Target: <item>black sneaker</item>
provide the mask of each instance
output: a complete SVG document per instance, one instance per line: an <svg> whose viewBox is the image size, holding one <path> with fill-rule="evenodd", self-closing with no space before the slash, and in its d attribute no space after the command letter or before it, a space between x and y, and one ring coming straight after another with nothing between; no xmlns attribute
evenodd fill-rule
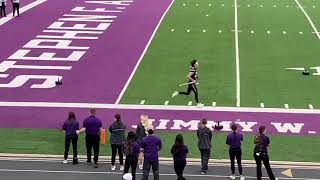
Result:
<svg viewBox="0 0 320 180"><path fill-rule="evenodd" d="M73 160L73 165L74 165L78 164L78 160L79 159L75 158Z"/></svg>

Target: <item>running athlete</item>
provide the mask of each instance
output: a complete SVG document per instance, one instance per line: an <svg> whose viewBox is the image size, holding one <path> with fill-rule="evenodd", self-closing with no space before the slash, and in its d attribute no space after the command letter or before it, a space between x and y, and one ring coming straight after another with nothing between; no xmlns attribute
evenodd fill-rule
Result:
<svg viewBox="0 0 320 180"><path fill-rule="evenodd" d="M197 70L198 66L199 68L199 64L198 60L194 60L189 64L191 64L189 73L187 77L188 79L188 87L187 92L181 92L175 91L172 95L173 98L179 94L186 95L190 95L190 94L192 90L195 95L195 99L198 106L202 106L204 104L199 103L198 96L198 92L196 84L198 79Z"/></svg>

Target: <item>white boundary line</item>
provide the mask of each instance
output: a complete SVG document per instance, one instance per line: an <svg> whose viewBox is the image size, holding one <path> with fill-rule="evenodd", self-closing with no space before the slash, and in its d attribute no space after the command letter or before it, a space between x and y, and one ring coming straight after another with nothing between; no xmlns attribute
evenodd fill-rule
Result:
<svg viewBox="0 0 320 180"><path fill-rule="evenodd" d="M236 106L239 107L240 107L240 68L239 51L239 46L238 29L238 19L237 0L234 0L235 19L235 41L236 59Z"/></svg>
<svg viewBox="0 0 320 180"><path fill-rule="evenodd" d="M5 102L7 101L1 102L0 100L0 107L29 107L52 108L87 108L110 109L114 109L137 110L164 110L187 111L210 111L233 112L257 112L264 113L262 112L269 113L281 113L304 114L320 114L320 109L293 109L268 108L236 107L224 107L216 106L218 107L206 106L199 107L197 106L187 106L165 105L147 105L113 104L109 104L87 103L73 103L51 102Z"/></svg>
<svg viewBox="0 0 320 180"><path fill-rule="evenodd" d="M309 16L301 5L298 0L295 0L296 3L302 11L308 20L313 29L317 36L320 41L320 36L319 32L315 26L313 22Z"/></svg>
<svg viewBox="0 0 320 180"><path fill-rule="evenodd" d="M168 7L162 16L158 24L149 40L145 48L133 70L125 85L119 95L115 103L115 104L119 104L120 100L121 102L122 97L124 94L135 73L139 66L142 60L150 45L155 35L159 28L161 23L169 10L173 4L174 2L174 0L172 0L171 4Z"/></svg>
<svg viewBox="0 0 320 180"><path fill-rule="evenodd" d="M31 172L42 173L52 173L56 174L61 173L80 174L100 174L119 175L123 175L123 173L121 172L115 172L97 171L69 171L55 170L57 171L51 170L42 170L30 169L26 170L18 169L0 169L0 172L28 172L33 173ZM231 176L221 175L202 175L188 174L184 174L185 177L207 177L224 178L228 178ZM320 179L308 178L290 178L280 177L277 179L290 180L320 180ZM172 174L166 173L168 174L160 174L160 176L176 176L176 174ZM256 177L250 176L246 176L246 178L251 179L256 179ZM138 175L142 175L142 173L135 173ZM263 179L270 179L267 177L263 177Z"/></svg>
<svg viewBox="0 0 320 180"><path fill-rule="evenodd" d="M39 0L35 1L27 5L22 7L20 10L20 15L25 12L43 3L47 1L48 0ZM4 17L0 19L0 26L13 19L15 18L11 16L13 16L13 12L8 14L7 13L7 17Z"/></svg>

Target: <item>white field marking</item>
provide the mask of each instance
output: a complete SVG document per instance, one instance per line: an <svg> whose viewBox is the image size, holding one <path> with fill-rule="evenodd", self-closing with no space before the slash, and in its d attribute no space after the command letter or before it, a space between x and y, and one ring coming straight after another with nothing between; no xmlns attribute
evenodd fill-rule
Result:
<svg viewBox="0 0 320 180"><path fill-rule="evenodd" d="M186 6L186 4L183 4L183 6Z"/></svg>
<svg viewBox="0 0 320 180"><path fill-rule="evenodd" d="M255 31L251 30L250 33L253 34L254 32Z"/></svg>
<svg viewBox="0 0 320 180"><path fill-rule="evenodd" d="M264 103L260 103L260 107L263 108L265 107Z"/></svg>
<svg viewBox="0 0 320 180"><path fill-rule="evenodd" d="M172 29L171 28L171 32L174 32L176 30Z"/></svg>
<svg viewBox="0 0 320 180"><path fill-rule="evenodd" d="M199 6L197 3L196 6Z"/></svg>
<svg viewBox="0 0 320 180"><path fill-rule="evenodd" d="M145 100L141 100L140 104L143 105L145 104Z"/></svg>
<svg viewBox="0 0 320 180"><path fill-rule="evenodd" d="M269 34L272 32L268 31L266 32Z"/></svg>
<svg viewBox="0 0 320 180"><path fill-rule="evenodd" d="M164 13L155 29L146 46L138 61L135 66L131 74L122 90L119 95L115 103L115 104L119 104L127 88L140 64L142 60L154 37L161 23L169 10L173 4L175 0L172 0L171 4L168 7Z"/></svg>
<svg viewBox="0 0 320 180"><path fill-rule="evenodd" d="M316 131L308 131L308 134L316 134Z"/></svg>
<svg viewBox="0 0 320 180"><path fill-rule="evenodd" d="M289 8L289 5L285 6L288 8Z"/></svg>
<svg viewBox="0 0 320 180"><path fill-rule="evenodd" d="M273 7L276 8L278 6L274 5Z"/></svg>
<svg viewBox="0 0 320 180"><path fill-rule="evenodd" d="M314 31L315 33L316 31L316 34L319 40L320 40L320 35L312 20L311 19L304 9L298 1L299 0L295 0L296 3L304 14L308 20Z"/></svg>
<svg viewBox="0 0 320 180"><path fill-rule="evenodd" d="M315 8L315 6L312 7Z"/></svg>
<svg viewBox="0 0 320 180"><path fill-rule="evenodd" d="M300 32L298 33L302 35L303 33L304 32Z"/></svg>
<svg viewBox="0 0 320 180"><path fill-rule="evenodd" d="M304 71L306 69L304 68L286 68L286 70L291 70Z"/></svg>
<svg viewBox="0 0 320 180"><path fill-rule="evenodd" d="M206 14L206 17L210 16L208 15L210 14Z"/></svg>
<svg viewBox="0 0 320 180"><path fill-rule="evenodd" d="M246 5L249 7L251 7L251 5Z"/></svg>
<svg viewBox="0 0 320 180"><path fill-rule="evenodd" d="M260 7L263 7L263 5L260 5Z"/></svg>
<svg viewBox="0 0 320 180"><path fill-rule="evenodd" d="M287 109L289 109L289 105L288 104L284 104L284 107Z"/></svg>
<svg viewBox="0 0 320 180"><path fill-rule="evenodd" d="M212 6L210 3L209 6Z"/></svg>
<svg viewBox="0 0 320 180"><path fill-rule="evenodd" d="M200 107L202 108L191 106L180 106L174 105L170 106L158 105L143 105L145 106L134 104L110 104L88 103L72 103L58 102L60 103L52 102L16 102L0 101L0 107L31 107L54 108L85 108L108 109L125 109L125 110L129 109L137 110L141 109L148 110L174 110L197 111L212 111L235 112L259 112L276 113L307 114L320 114L320 109L295 109L273 108L266 108L260 109L262 108L242 107L215 107L215 108L208 106Z"/></svg>
<svg viewBox="0 0 320 180"><path fill-rule="evenodd" d="M59 170L61 171L53 170L47 170L27 169L0 169L0 172L15 172L34 173L41 173L60 174L100 174L119 175L123 175L123 173L122 172L118 172L98 171L65 171ZM231 176L221 175L212 175L188 174L184 174L185 177L202 177L221 178L228 178ZM282 180L320 180L320 179L316 179L312 178L313 179L307 178L292 178L280 177L277 179ZM160 174L160 176L176 176L176 174L171 174L167 173L169 174ZM250 176L246 176L247 179L256 179L256 177ZM142 173L135 173L138 175L142 175ZM266 177L261 177L264 179L269 179Z"/></svg>
<svg viewBox="0 0 320 180"><path fill-rule="evenodd" d="M169 103L169 101L165 101L164 105L168 105Z"/></svg>
<svg viewBox="0 0 320 180"><path fill-rule="evenodd" d="M216 106L216 102L212 102L212 106L215 107Z"/></svg>
<svg viewBox="0 0 320 180"><path fill-rule="evenodd" d="M207 30L203 30L204 34L206 31Z"/></svg>
<svg viewBox="0 0 320 180"><path fill-rule="evenodd" d="M286 34L286 31L283 31L283 34Z"/></svg>
<svg viewBox="0 0 320 180"><path fill-rule="evenodd" d="M0 78L7 78L9 75L10 74L0 74Z"/></svg>
<svg viewBox="0 0 320 180"><path fill-rule="evenodd" d="M192 101L189 101L188 104L188 106L192 106Z"/></svg>
<svg viewBox="0 0 320 180"><path fill-rule="evenodd" d="M115 8L122 10L126 9L126 7L122 7L120 6Z"/></svg>
<svg viewBox="0 0 320 180"><path fill-rule="evenodd" d="M190 32L192 30L188 29L187 32Z"/></svg>
<svg viewBox="0 0 320 180"><path fill-rule="evenodd" d="M217 32L222 33L222 30L220 30Z"/></svg>
<svg viewBox="0 0 320 180"><path fill-rule="evenodd" d="M43 3L47 1L48 0L37 0L21 8L20 9L20 14L21 14L37 6L42 4ZM15 17L11 17L13 16L13 13L9 13L11 14L7 14L7 17L2 17L0 20L0 26L13 19Z"/></svg>
<svg viewBox="0 0 320 180"><path fill-rule="evenodd" d="M221 6L224 7L226 5L222 4Z"/></svg>
<svg viewBox="0 0 320 180"><path fill-rule="evenodd" d="M239 50L239 46L238 29L238 13L237 0L234 0L235 20L235 42L236 60L236 106L239 107L240 107L240 65Z"/></svg>
<svg viewBox="0 0 320 180"><path fill-rule="evenodd" d="M314 109L314 108L312 104L309 104L309 109Z"/></svg>

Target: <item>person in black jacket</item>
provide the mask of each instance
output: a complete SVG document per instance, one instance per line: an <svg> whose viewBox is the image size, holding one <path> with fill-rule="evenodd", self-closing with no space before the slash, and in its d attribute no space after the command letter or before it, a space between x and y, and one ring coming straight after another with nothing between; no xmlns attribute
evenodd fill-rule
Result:
<svg viewBox="0 0 320 180"><path fill-rule="evenodd" d="M211 145L212 136L212 132L207 126L206 128L207 123L207 119L202 119L201 123L202 123L201 127L199 127L197 131L198 143L198 147L201 154L201 162L202 166L201 170L201 174L205 175L208 169L208 165L211 153L212 143Z"/></svg>
<svg viewBox="0 0 320 180"><path fill-rule="evenodd" d="M188 152L188 148L185 144L184 146L183 136L180 134L179 133L176 137L175 143L172 147L171 152L174 162L174 169L177 175L177 180L185 180L187 179L183 177L184 168L186 167L186 160Z"/></svg>
<svg viewBox="0 0 320 180"><path fill-rule="evenodd" d="M136 134L138 143L141 144L142 139L147 136L147 132L146 128L149 124L149 120L147 115L143 114L142 114L140 118L140 122L138 126L137 125ZM140 152L139 157L139 169L142 170L143 168L144 153L142 152Z"/></svg>
<svg viewBox="0 0 320 180"><path fill-rule="evenodd" d="M117 151L119 155L120 167L120 171L122 171L124 170L123 161L123 153L122 149L124 140L125 138L125 134L126 126L122 123L120 114L116 114L115 117L115 122L110 126L109 131L111 133L110 138L111 147L112 151L112 155L111 170L114 171L116 170L115 162Z"/></svg>
<svg viewBox="0 0 320 180"><path fill-rule="evenodd" d="M131 168L132 180L135 180L136 178L136 169L138 162L138 158L140 150L140 146L138 142L136 140L136 135L134 132L130 131L127 136L127 139L125 143L124 144L123 151L126 156L125 164L124 169L124 174L128 173L131 166Z"/></svg>
<svg viewBox="0 0 320 180"><path fill-rule="evenodd" d="M6 0L0 0L0 14L2 18L3 16L6 17Z"/></svg>

